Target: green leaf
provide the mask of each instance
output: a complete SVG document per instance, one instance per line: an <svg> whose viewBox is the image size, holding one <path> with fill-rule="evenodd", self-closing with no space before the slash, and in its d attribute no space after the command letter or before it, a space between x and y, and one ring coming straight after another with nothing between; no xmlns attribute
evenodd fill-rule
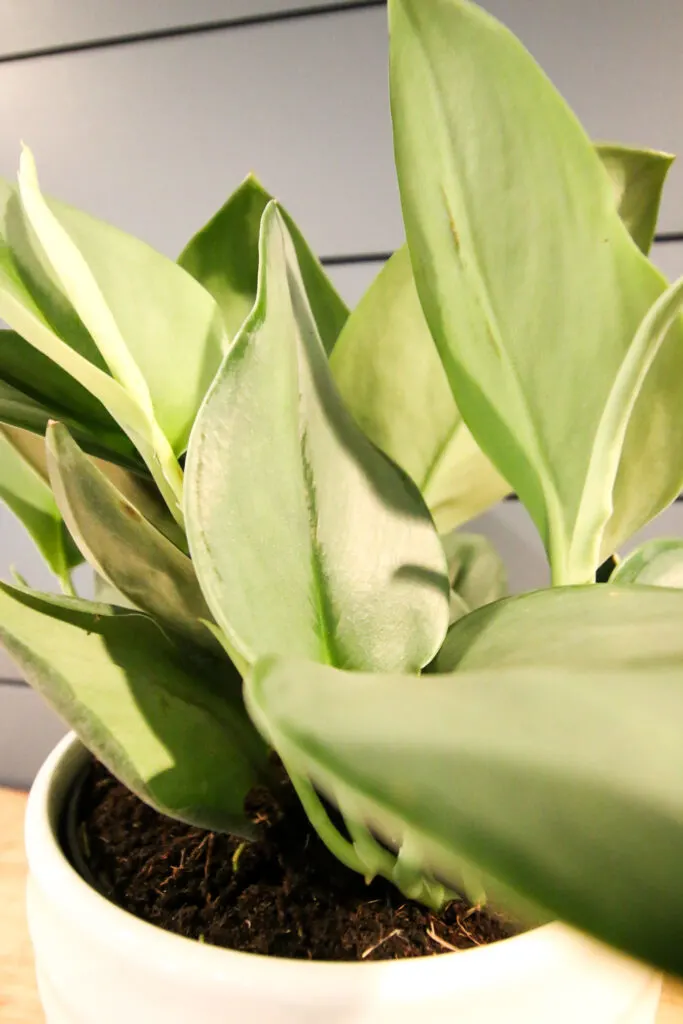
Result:
<svg viewBox="0 0 683 1024"><path fill-rule="evenodd" d="M610 178L613 187L619 215L634 240L643 253L647 254L650 250L654 237L664 183L675 157L669 154L658 151L636 149L622 145L598 144L596 150Z"/></svg>
<svg viewBox="0 0 683 1024"><path fill-rule="evenodd" d="M259 232L262 215L272 197L253 175L249 175L208 223L191 239L177 262L208 290L219 304L230 339L235 337L252 309L257 293ZM348 310L292 219L281 206L281 214L290 232L311 306L323 344L330 353L348 316Z"/></svg>
<svg viewBox="0 0 683 1024"><path fill-rule="evenodd" d="M41 353L73 377L103 405L129 437L144 459L173 513L180 517L178 502L182 486L182 475L167 441L149 409L144 409L130 393L97 363L103 361L92 344L84 356L84 344L75 345L71 335L69 345L56 334L34 296L42 302L49 289L41 282L33 284L32 291L26 284L30 260L21 266L17 259L18 250L25 256L27 249L23 234L18 241L12 236L15 249L11 251L4 238L0 238L0 315L17 330L20 335ZM2 211L2 231L6 236L14 223L26 229L14 193L10 197ZM53 288L51 299L56 293Z"/></svg>
<svg viewBox="0 0 683 1024"><path fill-rule="evenodd" d="M62 410L69 416L102 429L104 433L117 430L117 425L100 401L96 398L71 375L13 331L0 331L0 378L45 405Z"/></svg>
<svg viewBox="0 0 683 1024"><path fill-rule="evenodd" d="M200 620L211 618L189 558L148 521L141 512L80 450L62 424L52 424L48 430L46 441L50 478L55 498L66 523L82 554L93 568L136 606L198 644L213 647L214 639Z"/></svg>
<svg viewBox="0 0 683 1024"><path fill-rule="evenodd" d="M186 535L171 514L159 491L150 477L129 471L106 460L91 456L90 462L101 471L107 479L142 515L156 530L160 532L185 554L189 553ZM70 429L69 434L76 439Z"/></svg>
<svg viewBox="0 0 683 1024"><path fill-rule="evenodd" d="M490 541L482 535L454 531L441 539L448 563L448 572L451 589L464 603L470 611L506 596L508 592L507 575L503 562Z"/></svg>
<svg viewBox="0 0 683 1024"><path fill-rule="evenodd" d="M353 668L417 669L429 662L443 639L448 620L448 588L443 551L427 510L415 486L369 442L352 420L334 387L287 228L274 203L264 213L261 236L259 289L255 308L228 354L198 418L189 446L185 493L190 551L207 602L230 643L248 663L264 652L290 653Z"/></svg>
<svg viewBox="0 0 683 1024"><path fill-rule="evenodd" d="M82 560L66 529L49 486L36 463L34 457L37 453L27 443L27 436L14 428L0 427L0 497L21 522L52 572L68 587L70 570Z"/></svg>
<svg viewBox="0 0 683 1024"><path fill-rule="evenodd" d="M592 483L597 487L602 472L612 480L615 469L614 446L619 440L623 446L614 484L612 500L607 506L614 513L604 529L599 557L600 561L615 552L624 541L674 501L683 488L683 418L681 414L683 370L683 343L680 312L683 305L683 277L664 292L645 317L615 379L596 438L599 444L591 461ZM607 448L610 433L613 439L611 448Z"/></svg>
<svg viewBox="0 0 683 1024"><path fill-rule="evenodd" d="M510 487L475 443L456 406L444 369L424 318L415 287L408 251L404 246L392 256L350 316L329 361L338 389L354 418L370 439L409 474L420 490L440 532L445 533L485 510L510 492Z"/></svg>
<svg viewBox="0 0 683 1024"><path fill-rule="evenodd" d="M129 433L145 435L148 431L143 414L135 402L113 378L64 342L54 333L27 289L14 263L12 255L7 245L0 241L0 314L6 321L15 325L21 336L46 357L54 362L64 371L72 376L104 405L111 414Z"/></svg>
<svg viewBox="0 0 683 1024"><path fill-rule="evenodd" d="M266 753L243 711L239 678L225 659L217 660L196 650L171 642L149 617L99 604L55 598L0 583L0 639L29 680L88 747L129 789L157 810L199 827L250 835L252 830L243 813L243 801L250 788L262 779L266 766Z"/></svg>
<svg viewBox="0 0 683 1024"><path fill-rule="evenodd" d="M181 268L140 241L80 211L42 196L31 154L25 149L22 154L19 176L19 191L24 218L34 233L51 273L53 286L60 290L89 332L110 371L151 420L157 422L177 455L184 451L195 415L220 361L225 334L215 301Z"/></svg>
<svg viewBox="0 0 683 1024"><path fill-rule="evenodd" d="M29 430L43 436L50 416L50 412L31 398L5 382L0 380L0 423Z"/></svg>
<svg viewBox="0 0 683 1024"><path fill-rule="evenodd" d="M67 422L91 452L144 472L144 465L130 440L103 405L72 376L13 331L0 331L0 381L15 389L24 396L20 403L27 406L22 413L18 406L14 412L13 425L26 427L44 435L46 418L59 418ZM31 400L44 408L48 414L42 417L41 427L35 430ZM0 405L0 420L6 418Z"/></svg>
<svg viewBox="0 0 683 1024"><path fill-rule="evenodd" d="M94 598L95 602L102 603L135 610L135 606L108 582L96 573L94 575Z"/></svg>
<svg viewBox="0 0 683 1024"><path fill-rule="evenodd" d="M9 425L1 425L0 430L18 454L46 484L49 484L49 478L44 439L31 432Z"/></svg>
<svg viewBox="0 0 683 1024"><path fill-rule="evenodd" d="M605 438L597 445L601 422L619 373L644 317L665 288L665 280L633 243L617 213L613 187L595 150L570 110L525 50L507 30L477 6L456 0L390 0L392 106L397 166L406 230L418 293L459 408L475 439L527 505L549 553L555 583L588 582L600 563L601 536L611 516L605 549L623 541L642 520L643 491L648 494L648 516L668 503L673 483L683 484L683 449L672 446L663 458L658 423L680 421L683 350L680 319L668 335L632 413L632 438L640 437L644 409L651 410L654 393L661 411L637 450L648 449L647 478L635 482L628 436L616 487L612 478L593 472L594 461L606 459ZM618 437L609 437L609 451L622 455Z"/></svg>
<svg viewBox="0 0 683 1024"><path fill-rule="evenodd" d="M453 625L436 660L436 669L440 672L517 668L532 668L539 665L555 669L609 669L616 666L634 668L663 668L683 660L683 594L653 587L620 587L609 584L554 588L516 596L482 607Z"/></svg>
<svg viewBox="0 0 683 1024"><path fill-rule="evenodd" d="M636 584L683 589L683 540L658 538L645 543L633 551L619 563L610 578L610 583L619 584Z"/></svg>
<svg viewBox="0 0 683 1024"><path fill-rule="evenodd" d="M683 716L683 662L680 655L659 672L648 660L656 655L656 631L644 645L642 667L628 671L538 667L517 671L496 669L419 679L347 673L310 663L272 659L261 661L246 686L247 706L256 724L293 770L310 779L348 815L369 825L392 846L405 845L422 868L459 889L471 867L480 872L490 897L518 913L521 903L541 909L536 916L555 916L667 971L683 974L683 905L679 871L683 856L683 747L680 726ZM682 614L683 595L673 591ZM651 591L640 602L647 607Z"/></svg>
<svg viewBox="0 0 683 1024"><path fill-rule="evenodd" d="M392 256L349 317L331 357L331 367L342 397L364 432L411 476L422 492L440 532L447 532L477 515L509 493L510 488L477 445L459 413L418 299L407 247L403 247ZM652 242L663 182L673 159L666 154L613 145L596 145L596 150L610 176L619 215L634 239L647 252Z"/></svg>

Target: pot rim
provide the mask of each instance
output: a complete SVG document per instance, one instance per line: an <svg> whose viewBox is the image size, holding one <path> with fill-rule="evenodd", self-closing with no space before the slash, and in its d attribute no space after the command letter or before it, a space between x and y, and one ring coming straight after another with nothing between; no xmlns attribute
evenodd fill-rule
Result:
<svg viewBox="0 0 683 1024"><path fill-rule="evenodd" d="M30 791L26 813L25 838L31 885L39 887L58 915L64 915L89 930L96 926L99 943L118 951L125 949L129 957L142 957L153 972L166 974L182 965L183 972L211 980L224 976L227 969L238 970L245 984L271 985L275 988L303 985L323 991L340 985L366 987L371 980L399 992L409 1001L419 1001L424 992L442 988L450 990L459 983L468 988L483 984L493 976L525 976L531 967L535 973L577 952L577 945L591 944L606 954L607 948L558 923L552 923L486 946L450 953L400 960L365 962L304 961L263 955L204 944L150 924L107 900L84 881L67 859L57 837L57 827L66 796L88 753L73 732L59 742L42 766Z"/></svg>

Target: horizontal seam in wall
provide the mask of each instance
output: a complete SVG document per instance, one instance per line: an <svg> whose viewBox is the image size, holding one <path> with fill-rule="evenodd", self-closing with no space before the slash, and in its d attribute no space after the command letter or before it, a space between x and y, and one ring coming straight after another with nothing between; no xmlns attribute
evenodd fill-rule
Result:
<svg viewBox="0 0 683 1024"><path fill-rule="evenodd" d="M78 41L0 55L0 64L26 60L157 41L181 37L284 22L313 17L321 17L386 6L386 0L349 0L328 5L314 4L282 11L240 16L233 18L149 30L109 37Z"/></svg>
<svg viewBox="0 0 683 1024"><path fill-rule="evenodd" d="M10 688L27 688L28 684L24 680L17 678L0 678L0 689L4 687Z"/></svg>
<svg viewBox="0 0 683 1024"><path fill-rule="evenodd" d="M329 255L321 257L321 263L326 267L385 262L393 255L393 251L382 251L380 252L352 253L340 255ZM683 242L683 231L661 232L655 236L654 244L678 243Z"/></svg>

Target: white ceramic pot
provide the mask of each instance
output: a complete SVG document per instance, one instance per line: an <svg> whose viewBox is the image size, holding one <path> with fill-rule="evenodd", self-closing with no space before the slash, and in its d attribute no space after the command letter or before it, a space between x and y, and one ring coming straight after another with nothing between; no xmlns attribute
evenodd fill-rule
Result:
<svg viewBox="0 0 683 1024"><path fill-rule="evenodd" d="M26 835L29 864L28 911L39 985L48 1024L316 1024L496 1024L654 1024L661 982L655 973L560 925L550 925L488 947L402 962L340 963L289 961L214 948L169 933L141 921L107 901L84 882L66 860L55 835L68 792L85 760L85 750L70 736L58 746L39 773L29 798Z"/></svg>

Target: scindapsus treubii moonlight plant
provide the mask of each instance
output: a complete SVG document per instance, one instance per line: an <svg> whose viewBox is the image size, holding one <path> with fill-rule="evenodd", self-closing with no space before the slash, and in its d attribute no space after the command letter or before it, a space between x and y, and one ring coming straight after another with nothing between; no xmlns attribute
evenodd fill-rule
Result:
<svg viewBox="0 0 683 1024"><path fill-rule="evenodd" d="M42 195L30 152L22 154L18 186L2 186L0 315L13 329L0 337L2 495L22 518L68 592L71 567L84 557L114 592L113 604L37 593L21 582L0 588L0 634L28 678L122 782L157 809L203 827L252 834L242 805L250 787L267 778L269 745L282 760L316 830L342 862L365 875L384 874L406 894L438 908L455 890L500 901L531 921L557 916L666 969L683 973L680 866L683 861L683 610L677 541L645 548L621 565L610 584L594 584L597 567L676 496L683 484L683 282L669 285L648 259L668 155L591 143L567 105L519 42L488 14L463 0L389 0L391 101L397 169L407 240L350 316L291 219L250 177L173 264L133 238ZM450 531L512 489L524 502L543 540L552 572L552 588L504 600L500 564L483 541ZM321 795L337 807L347 827L341 832Z"/></svg>

